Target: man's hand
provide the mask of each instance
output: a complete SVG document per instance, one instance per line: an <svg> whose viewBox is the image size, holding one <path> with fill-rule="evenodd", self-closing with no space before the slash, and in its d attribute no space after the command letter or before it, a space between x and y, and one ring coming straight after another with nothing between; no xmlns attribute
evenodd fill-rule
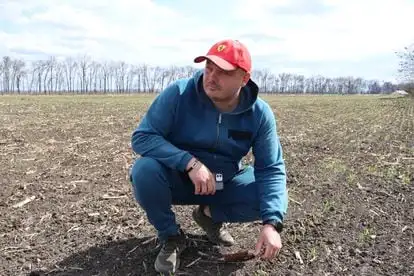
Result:
<svg viewBox="0 0 414 276"><path fill-rule="evenodd" d="M277 255L282 246L281 241L281 239L279 233L275 230L273 226L269 225L264 225L262 229L258 240L256 244L255 253L256 256L259 256L260 253L263 252L262 258L266 260L267 260L271 259Z"/></svg>
<svg viewBox="0 0 414 276"><path fill-rule="evenodd" d="M197 161L201 163L195 168L189 172L189 177L194 185L195 187L195 194L198 195L204 195L215 194L216 189L216 185L214 176L205 165L199 161ZM195 158L191 159L187 167L188 169L195 160Z"/></svg>

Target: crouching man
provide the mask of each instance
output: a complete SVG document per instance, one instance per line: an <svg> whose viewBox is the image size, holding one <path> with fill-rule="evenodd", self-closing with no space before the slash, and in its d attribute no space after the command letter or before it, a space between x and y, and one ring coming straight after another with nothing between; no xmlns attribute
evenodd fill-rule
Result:
<svg viewBox="0 0 414 276"><path fill-rule="evenodd" d="M207 53L194 59L197 63L205 61L205 67L189 78L177 80L160 93L151 105L132 135L132 149L141 156L133 165L131 172L131 179L135 198L156 230L162 246L155 262L156 271L164 273L176 272L180 262L180 254L187 248L186 236L176 221L171 205L197 205L192 214L193 219L204 231L212 243L230 246L235 242L230 233L223 228L223 223L261 221L263 225L256 243L256 254L267 260L275 256L282 246L280 234L284 218L288 208L285 166L282 149L277 132L276 120L270 106L258 96L258 86L250 79L251 69L251 57L247 48L237 40L223 40L214 44ZM241 161L251 148L254 156L254 165L244 167Z"/></svg>

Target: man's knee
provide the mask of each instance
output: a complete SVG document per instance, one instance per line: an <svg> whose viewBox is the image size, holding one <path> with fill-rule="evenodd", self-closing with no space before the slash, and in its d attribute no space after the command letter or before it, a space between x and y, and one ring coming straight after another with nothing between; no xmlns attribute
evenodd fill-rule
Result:
<svg viewBox="0 0 414 276"><path fill-rule="evenodd" d="M131 180L134 185L148 181L150 178L154 176L154 173L159 173L163 168L162 169L162 164L157 161L154 159L147 157L139 157L135 162L132 167L131 172Z"/></svg>
<svg viewBox="0 0 414 276"><path fill-rule="evenodd" d="M130 179L133 186L136 199L140 202L143 197L152 196L152 194L156 194L159 190L160 185L158 185L159 182L163 182L165 171L165 167L159 162L154 159L146 157L139 157L135 162L132 167L130 175Z"/></svg>

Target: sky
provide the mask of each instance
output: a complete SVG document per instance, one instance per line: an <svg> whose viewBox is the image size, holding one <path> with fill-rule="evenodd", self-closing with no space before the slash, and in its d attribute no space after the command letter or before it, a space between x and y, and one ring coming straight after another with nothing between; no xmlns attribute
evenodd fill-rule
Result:
<svg viewBox="0 0 414 276"><path fill-rule="evenodd" d="M102 0L0 0L0 56L7 55L28 60L48 58L51 54L58 57L90 55L95 60L124 61L133 64L145 63L162 66L193 66L198 68L204 65L193 63L194 57L206 53L213 43L226 38L238 39L248 47L252 57L253 69L267 69L274 73L295 73L307 76L320 75L328 77L351 76L388 81L397 79L398 59L395 53L414 42L412 17L414 13L414 0L229 0L194 1L190 0L120 0L116 1Z"/></svg>

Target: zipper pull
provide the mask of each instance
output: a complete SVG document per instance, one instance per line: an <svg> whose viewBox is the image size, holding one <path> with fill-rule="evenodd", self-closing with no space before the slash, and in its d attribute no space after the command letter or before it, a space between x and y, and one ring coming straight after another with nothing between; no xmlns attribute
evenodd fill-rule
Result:
<svg viewBox="0 0 414 276"><path fill-rule="evenodd" d="M218 124L221 124L222 119L222 115L220 112L218 120Z"/></svg>

